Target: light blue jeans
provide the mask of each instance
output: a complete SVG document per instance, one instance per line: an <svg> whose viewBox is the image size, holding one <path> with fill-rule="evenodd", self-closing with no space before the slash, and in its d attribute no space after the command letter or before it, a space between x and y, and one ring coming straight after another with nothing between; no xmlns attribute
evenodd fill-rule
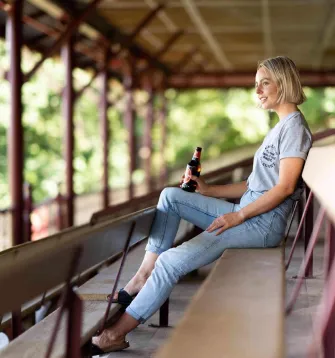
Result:
<svg viewBox="0 0 335 358"><path fill-rule="evenodd" d="M278 245L282 239L292 204L292 200L288 199L271 211L252 218L237 226L229 229L217 236L215 232L209 233L205 231L190 240L175 248L171 248L177 232L181 218L199 227L204 230L212 223L214 219L224 214L237 211L257 199L261 194L247 190L241 198L240 204L233 204L223 200L204 196L197 193L190 193L177 188L166 188L161 192L156 214L146 249L148 251L159 254L155 267L146 283L131 304L127 307L126 312L138 321L143 323L156 312L169 296L173 288L180 278L188 273L212 262L220 257L226 248L255 248L274 247Z"/></svg>

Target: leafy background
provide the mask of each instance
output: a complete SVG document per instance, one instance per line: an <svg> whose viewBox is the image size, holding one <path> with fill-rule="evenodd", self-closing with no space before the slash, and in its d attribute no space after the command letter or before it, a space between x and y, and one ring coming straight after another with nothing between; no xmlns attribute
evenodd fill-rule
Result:
<svg viewBox="0 0 335 358"><path fill-rule="evenodd" d="M255 94L253 89L205 90L176 91L171 89L165 92L168 99L168 138L166 150L166 160L169 170L183 168L190 157L195 146L204 147L202 160L218 158L224 153L232 149L261 141L267 132L277 121L276 115L256 108ZM59 58L46 60L42 67L37 73L23 88L24 112L23 116L24 134L24 179L33 186L33 197L35 202L57 195L58 189L62 190L64 180L63 141L64 125L61 106L61 95L64 84L64 68ZM99 78L76 102L74 119L75 125L75 157L74 161L75 175L75 192L79 194L101 190L102 162L102 144L99 121ZM110 180L109 184L112 188L125 187L127 183L128 156L127 151L127 133L122 116L124 105L122 100L123 90L121 85L115 81L111 81L110 101L116 102L108 111L109 122L111 131L110 160ZM5 43L0 39L0 209L10 205L8 180L7 141L10 114L9 109L10 95L8 82L2 78L9 67ZM335 88L321 88L317 89L305 88L308 101L300 107L313 131L335 126L333 117L335 110ZM137 109L136 130L138 153L141 153L146 94L138 90L134 96ZM157 176L161 167L159 151L160 141L160 128L157 120L152 130L153 148L153 176ZM28 71L40 56L24 48L23 55L23 70ZM77 69L74 72L75 88L80 88L90 80L90 73ZM141 183L145 177L142 162L139 155L133 179L135 183ZM158 97L155 102L155 111L159 110L161 103Z"/></svg>

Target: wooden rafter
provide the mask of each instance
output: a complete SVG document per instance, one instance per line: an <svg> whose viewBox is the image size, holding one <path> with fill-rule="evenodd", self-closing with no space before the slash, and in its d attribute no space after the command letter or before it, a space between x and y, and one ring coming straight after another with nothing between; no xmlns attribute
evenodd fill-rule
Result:
<svg viewBox="0 0 335 358"><path fill-rule="evenodd" d="M144 17L142 21L137 25L135 29L129 36L125 45L124 43L121 49L114 55L117 56L122 50L131 46L134 40L140 33L154 18L164 7L164 6L165 5L162 4L158 5Z"/></svg>
<svg viewBox="0 0 335 358"><path fill-rule="evenodd" d="M273 46L272 37L271 24L270 17L269 0L262 0L262 26L263 34L264 52L264 56L268 58L272 56L273 54Z"/></svg>
<svg viewBox="0 0 335 358"><path fill-rule="evenodd" d="M198 73L200 72L173 74L168 78L168 87L179 89L192 88L220 88L243 87L254 87L255 75L255 71L250 72L207 72ZM300 71L301 81L304 86L318 87L331 86L335 86L335 71Z"/></svg>
<svg viewBox="0 0 335 358"><path fill-rule="evenodd" d="M314 68L320 68L324 54L325 50L328 48L332 41L335 29L335 3L330 3L332 4L328 4L329 8L329 10L327 13L327 18L323 27L320 34L319 40L317 44L315 49L315 53L313 55L314 60L313 63Z"/></svg>
<svg viewBox="0 0 335 358"><path fill-rule="evenodd" d="M88 17L90 13L102 0L92 0L82 12L81 14L70 22L66 29L59 37L55 42L42 57L26 75L25 78L27 82L36 72L45 60L59 50L62 45L73 33L84 20Z"/></svg>
<svg viewBox="0 0 335 358"><path fill-rule="evenodd" d="M186 11L194 23L196 27L198 27L201 34L204 40L208 44L217 60L222 66L226 70L231 70L232 66L223 50L220 45L211 32L209 27L203 19L193 0L181 0L182 4L183 4Z"/></svg>
<svg viewBox="0 0 335 358"><path fill-rule="evenodd" d="M179 30L170 37L162 48L157 52L155 56L159 59L160 58L170 49L183 34L184 32L183 30Z"/></svg>

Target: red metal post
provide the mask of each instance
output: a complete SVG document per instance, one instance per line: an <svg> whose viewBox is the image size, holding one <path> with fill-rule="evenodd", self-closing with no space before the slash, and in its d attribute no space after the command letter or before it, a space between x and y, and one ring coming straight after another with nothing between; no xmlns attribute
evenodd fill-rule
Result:
<svg viewBox="0 0 335 358"><path fill-rule="evenodd" d="M294 305L299 294L304 278L304 273L306 273L310 260L313 254L313 251L317 242L318 237L323 221L325 214L325 208L321 207L318 214L308 246L307 250L305 254L304 259L300 267L296 283L294 287L287 305L286 309L286 313L289 314L291 313Z"/></svg>
<svg viewBox="0 0 335 358"><path fill-rule="evenodd" d="M153 183L151 170L152 160L152 129L154 118L154 93L151 81L149 77L147 77L146 82L146 89L148 93L149 97L147 104L145 123L144 130L143 150L143 154L145 174L145 182L148 193L153 190Z"/></svg>
<svg viewBox="0 0 335 358"><path fill-rule="evenodd" d="M308 207L306 216L305 225L304 230L305 228L304 239L304 243L305 255L307 250L313 229L314 215L314 211L313 198L311 203L312 204ZM311 258L306 268L305 275L306 278L310 278L313 277L313 251L311 257ZM306 198L308 198L310 192L310 188L306 186Z"/></svg>
<svg viewBox="0 0 335 358"><path fill-rule="evenodd" d="M74 200L73 177L74 170L73 167L74 137L73 109L74 101L73 78L72 73L74 65L73 47L74 43L73 37L70 37L63 46L62 51L62 57L65 67L65 87L63 93L63 114L65 121L65 150L66 172L66 178L65 193L67 205L66 216L66 226L68 227L73 226L74 220Z"/></svg>
<svg viewBox="0 0 335 358"><path fill-rule="evenodd" d="M160 185L162 186L166 184L168 179L165 154L165 150L167 133L167 127L166 123L167 117L167 100L164 89L161 93L161 102L162 100L159 118L161 129L161 133L160 150L161 158L160 162L161 164L160 181Z"/></svg>
<svg viewBox="0 0 335 358"><path fill-rule="evenodd" d="M103 203L103 208L106 209L109 205L109 150L109 125L107 111L108 113L108 66L109 52L106 47L104 50L104 65L103 69L101 73L101 81L102 85L101 98L100 108L101 120L101 133L103 141Z"/></svg>
<svg viewBox="0 0 335 358"><path fill-rule="evenodd" d="M328 320L328 324L326 326L323 338L323 346L325 357L334 357L335 351L335 342L334 338L335 330L335 325L334 306L330 310L330 316ZM326 254L326 259L325 276L326 280L325 284L327 285L331 271L331 268L334 262L335 252L335 229L331 222L328 220L327 226L326 239L328 251ZM324 291L329 291L330 287L327 286L327 289ZM334 295L334 292L330 293Z"/></svg>
<svg viewBox="0 0 335 358"><path fill-rule="evenodd" d="M128 199L131 200L134 196L133 177L133 173L136 167L136 146L135 125L135 121L136 115L134 110L133 95L134 68L134 64L132 59L130 57L127 62L124 75L124 83L126 100L125 109L125 115L124 113L126 127L128 131L129 162L129 168L128 191Z"/></svg>
<svg viewBox="0 0 335 358"><path fill-rule="evenodd" d="M81 358L81 337L82 315L82 306L83 306L82 302L76 293L71 290L69 290L67 306L69 314L68 313L67 332L66 358Z"/></svg>
<svg viewBox="0 0 335 358"><path fill-rule="evenodd" d="M25 195L25 204L24 213L25 233L25 241L27 242L31 241L32 235L32 231L31 214L33 210L32 193L32 188L30 184L26 183L25 183L24 187Z"/></svg>
<svg viewBox="0 0 335 358"><path fill-rule="evenodd" d="M57 207L57 211L56 224L58 230L60 231L62 230L64 226L63 225L63 218L62 201L62 196L60 192L59 192L56 198Z"/></svg>
<svg viewBox="0 0 335 358"><path fill-rule="evenodd" d="M10 125L8 133L8 148L9 174L11 201L13 210L12 215L12 226L11 230L12 236L12 244L17 245L24 242L24 236L23 213L24 208L23 187L23 138L22 115L22 90L23 78L21 66L22 30L22 22L23 0L17 0L12 2L8 13L6 29L7 33L7 40L10 50L10 69L9 73L10 87L10 95L11 101L10 105L11 113Z"/></svg>

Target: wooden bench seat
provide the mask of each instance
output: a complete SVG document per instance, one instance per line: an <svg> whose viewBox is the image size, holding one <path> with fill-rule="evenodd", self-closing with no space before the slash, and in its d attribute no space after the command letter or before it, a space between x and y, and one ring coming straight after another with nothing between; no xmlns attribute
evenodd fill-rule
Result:
<svg viewBox="0 0 335 358"><path fill-rule="evenodd" d="M136 272L143 258L147 238L155 212L155 208L150 208L114 221L104 220L97 223L92 227L88 225L74 229L67 230L39 242L20 246L18 250L32 255L37 247L42 250L47 247L56 247L55 240L63 244L75 242L83 246L83 257L79 264L78 273L84 274L93 267L101 266L109 256L121 251L125 243L124 235L132 221L136 222L135 230L131 242L134 248L129 252L118 287L123 287ZM100 268L99 273L77 289L76 293L83 299L83 320L81 336L81 344L83 345L89 341L101 324L107 307L106 295L110 293L113 287L114 282L121 260L117 260L109 266ZM0 351L0 357L43 357L45 353L58 309L50 315L11 342L4 350ZM60 331L51 357L63 357L65 353L64 340L65 320L63 317ZM182 220L175 242L181 241L185 234L190 232L193 226ZM119 310L119 305L111 305L110 318ZM14 254L15 250L11 249L3 253L2 258Z"/></svg>
<svg viewBox="0 0 335 358"><path fill-rule="evenodd" d="M171 337L156 355L157 358L184 357L200 358L209 357L241 358L245 357L256 358L284 358L284 275L283 248L258 249L229 249L225 251L193 299L178 327L173 332Z"/></svg>
<svg viewBox="0 0 335 358"><path fill-rule="evenodd" d="M119 267L119 262L116 262L111 265L103 269L98 275L87 282L76 291L80 295L89 292L99 292L100 287L99 282L101 282L105 290L103 295L100 296L99 300L85 300L83 303L83 319L81 337L81 344L83 345L90 340L100 326L107 307L106 297L105 293L110 293L113 285L115 276ZM0 357L12 358L23 357L27 358L44 357L58 310L57 310L21 335L7 346L3 351L0 351ZM143 255L143 251L146 243L145 241L133 249L129 254L127 261L132 265L126 265L124 269L120 285L124 285L134 274L142 261ZM61 328L58 334L54 350L51 357L63 357L65 353L65 318L63 318ZM110 318L118 311L119 305L113 303L110 313Z"/></svg>

